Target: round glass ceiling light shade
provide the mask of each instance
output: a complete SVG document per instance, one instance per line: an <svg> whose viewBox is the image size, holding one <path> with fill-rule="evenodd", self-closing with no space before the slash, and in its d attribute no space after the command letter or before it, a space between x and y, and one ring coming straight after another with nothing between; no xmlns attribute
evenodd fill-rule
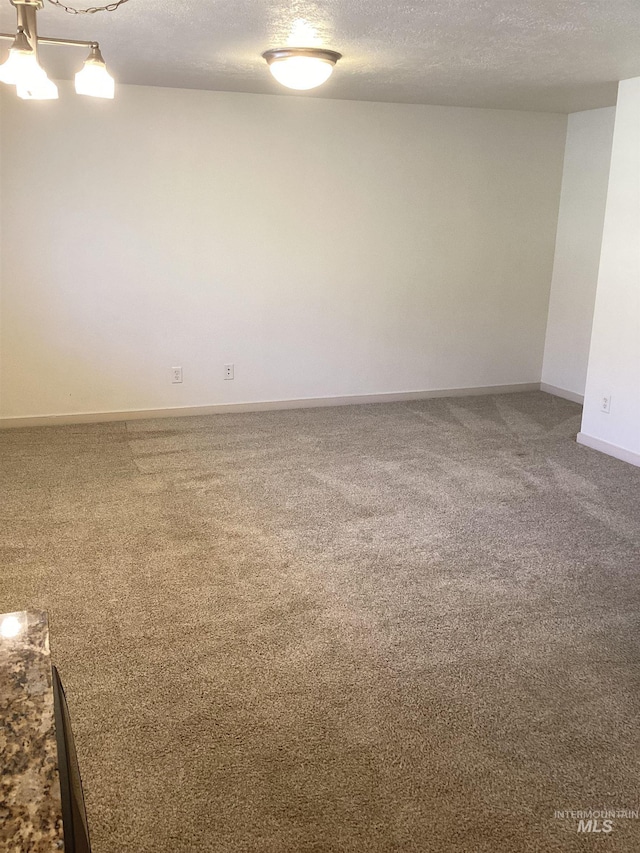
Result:
<svg viewBox="0 0 640 853"><path fill-rule="evenodd" d="M272 74L277 81L288 88L299 90L307 90L315 88L326 82L331 75L336 62L341 58L341 54L333 51L317 48L283 48L266 51L262 56L267 62Z"/></svg>

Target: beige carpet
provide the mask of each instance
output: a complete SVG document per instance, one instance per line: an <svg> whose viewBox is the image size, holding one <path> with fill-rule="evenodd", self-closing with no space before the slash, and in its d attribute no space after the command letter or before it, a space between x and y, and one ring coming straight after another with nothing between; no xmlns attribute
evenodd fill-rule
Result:
<svg viewBox="0 0 640 853"><path fill-rule="evenodd" d="M422 402L12 431L2 433L3 559L0 611L46 607L51 616L53 653L67 689L83 774L94 853L193 853L197 851L489 853L528 851L640 851L640 819L617 819L610 836L578 834L577 820L554 818L554 810L639 808L640 470L575 444L579 406L538 393Z"/></svg>

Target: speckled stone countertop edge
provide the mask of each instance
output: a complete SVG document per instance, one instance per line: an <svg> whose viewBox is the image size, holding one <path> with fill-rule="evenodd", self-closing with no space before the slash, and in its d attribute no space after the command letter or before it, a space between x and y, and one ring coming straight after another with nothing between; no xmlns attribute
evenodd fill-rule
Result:
<svg viewBox="0 0 640 853"><path fill-rule="evenodd" d="M2 758L0 785L0 848L7 853L50 853L64 849L61 800L59 779L48 621L46 612L23 611L0 615L0 751Z"/></svg>

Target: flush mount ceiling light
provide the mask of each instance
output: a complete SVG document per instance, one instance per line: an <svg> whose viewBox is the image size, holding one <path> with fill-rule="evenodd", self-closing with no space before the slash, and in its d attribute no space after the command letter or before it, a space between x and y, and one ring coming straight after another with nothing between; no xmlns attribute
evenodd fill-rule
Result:
<svg viewBox="0 0 640 853"><path fill-rule="evenodd" d="M343 56L335 51L317 48L280 48L269 50L262 54L263 58L267 61L272 74L277 81L286 87L298 90L308 90L316 87L327 81L331 74L336 63Z"/></svg>
<svg viewBox="0 0 640 853"><path fill-rule="evenodd" d="M16 86L17 96L23 99L42 100L59 98L57 86L49 79L38 58L38 49L40 44L87 47L91 49L82 69L75 76L75 87L78 94L110 99L114 97L115 82L108 72L97 42L43 37L38 36L36 18L37 12L44 7L44 0L10 0L17 13L17 31L15 35L0 33L0 39L12 39L7 60L0 67L0 82ZM128 0L119 0L107 6L76 9L64 5L58 0L48 0L53 4L73 14L91 13L114 10Z"/></svg>

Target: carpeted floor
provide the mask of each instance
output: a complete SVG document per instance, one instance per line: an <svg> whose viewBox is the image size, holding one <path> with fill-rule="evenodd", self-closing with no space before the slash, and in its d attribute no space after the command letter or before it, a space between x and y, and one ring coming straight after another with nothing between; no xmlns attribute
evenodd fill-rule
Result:
<svg viewBox="0 0 640 853"><path fill-rule="evenodd" d="M46 607L51 615L53 653L67 689L84 781L94 853L329 853L581 851L603 843L609 852L640 850L640 819L616 819L611 835L578 834L576 820L553 817L555 809L639 809L640 755L640 470L577 445L579 406L537 393L13 431L2 433L3 554L0 611Z"/></svg>

